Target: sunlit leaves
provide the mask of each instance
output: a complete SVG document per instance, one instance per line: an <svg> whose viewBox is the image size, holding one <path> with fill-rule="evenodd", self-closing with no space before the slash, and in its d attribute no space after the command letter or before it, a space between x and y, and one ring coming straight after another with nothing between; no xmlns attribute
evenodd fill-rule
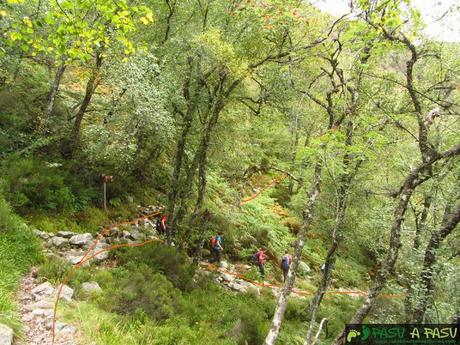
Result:
<svg viewBox="0 0 460 345"><path fill-rule="evenodd" d="M61 60L87 62L93 57L96 51L100 51L111 46L115 43L123 46L124 55L129 55L135 52L133 40L139 25L150 25L153 21L153 13L147 6L131 6L128 0L115 1L97 0L65 0L57 2L50 2L48 10L38 16L30 17L25 17L13 23L8 35L10 45L17 45L17 41L21 41L22 46L26 46L36 54L43 54Z"/></svg>

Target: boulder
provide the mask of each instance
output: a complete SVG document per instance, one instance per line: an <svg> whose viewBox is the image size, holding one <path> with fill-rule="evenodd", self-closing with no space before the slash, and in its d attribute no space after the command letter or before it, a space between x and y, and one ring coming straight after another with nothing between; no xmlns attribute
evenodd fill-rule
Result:
<svg viewBox="0 0 460 345"><path fill-rule="evenodd" d="M64 300L64 301L68 302L72 301L72 298L74 291L73 289L66 285L64 285L61 291L60 299Z"/></svg>
<svg viewBox="0 0 460 345"><path fill-rule="evenodd" d="M60 237L61 237L69 239L75 235L77 235L73 232L69 231L58 231L56 235Z"/></svg>
<svg viewBox="0 0 460 345"><path fill-rule="evenodd" d="M6 325L0 324L0 345L12 345L13 343L13 337L14 333L12 329Z"/></svg>
<svg viewBox="0 0 460 345"><path fill-rule="evenodd" d="M204 257L210 257L211 255L211 253L209 249L202 249L201 252L201 256Z"/></svg>
<svg viewBox="0 0 460 345"><path fill-rule="evenodd" d="M102 290L98 283L93 281L89 282L86 282L81 285L81 290L83 294L88 295L94 294L102 292Z"/></svg>
<svg viewBox="0 0 460 345"><path fill-rule="evenodd" d="M65 247L69 243L68 239L61 237L56 236L52 238L50 242L54 247L59 248Z"/></svg>
<svg viewBox="0 0 460 345"><path fill-rule="evenodd" d="M50 297L54 296L55 291L53 287L48 281L37 286L31 291L33 296L35 300L43 299L45 297Z"/></svg>
<svg viewBox="0 0 460 345"><path fill-rule="evenodd" d="M303 261L300 261L298 266L297 273L302 276L304 276L308 274L311 270L309 266Z"/></svg>
<svg viewBox="0 0 460 345"><path fill-rule="evenodd" d="M130 235L129 238L135 241L140 241L144 239L145 237L146 236L139 231L137 230L132 230Z"/></svg>
<svg viewBox="0 0 460 345"><path fill-rule="evenodd" d="M107 251L103 251L95 256L93 259L96 262L100 262L105 260L108 259L109 255L109 252ZM94 254L101 251L102 250L107 247L108 247L108 245L104 243L98 243L94 249L93 252Z"/></svg>
<svg viewBox="0 0 460 345"><path fill-rule="evenodd" d="M81 247L89 245L93 240L93 236L89 233L84 233L86 234L80 234L72 236L69 241L71 245L77 246Z"/></svg>
<svg viewBox="0 0 460 345"><path fill-rule="evenodd" d="M129 231L124 230L122 233L122 237L126 238L130 238L131 234Z"/></svg>

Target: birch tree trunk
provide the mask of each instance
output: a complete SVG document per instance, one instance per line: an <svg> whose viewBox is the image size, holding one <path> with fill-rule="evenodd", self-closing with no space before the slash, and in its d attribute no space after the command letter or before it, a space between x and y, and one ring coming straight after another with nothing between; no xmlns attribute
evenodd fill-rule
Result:
<svg viewBox="0 0 460 345"><path fill-rule="evenodd" d="M420 274L421 290L421 296L420 296L413 315L413 323L422 323L425 315L429 298L432 294L434 289L433 282L433 267L436 262L436 258L438 249L441 244L445 239L456 227L460 220L460 207L457 207L456 211L451 217L449 221L445 223L444 227L433 234L430 239L425 251L423 266Z"/></svg>
<svg viewBox="0 0 460 345"><path fill-rule="evenodd" d="M58 93L62 77L64 73L67 66L63 61L59 66L55 74L55 77L49 93L47 98L47 102L45 110L45 121L48 120L48 119L51 114L53 110L56 97Z"/></svg>
<svg viewBox="0 0 460 345"><path fill-rule="evenodd" d="M309 194L308 202L303 213L303 223L298 235L298 238L296 243L295 252L286 280L279 294L275 311L268 334L263 345L274 345L279 334L284 315L286 309L289 296L294 286L296 276L296 272L301 258L307 234L313 219L313 213L316 202L320 192L321 180L322 164L318 161L315 167L315 172L313 182Z"/></svg>
<svg viewBox="0 0 460 345"><path fill-rule="evenodd" d="M401 237L401 227L407 208L410 199L416 187L420 185L431 178L430 171L434 163L442 159L450 158L460 154L460 143L450 149L432 156L416 168L412 170L410 174L406 177L399 192L399 202L394 212L393 221L391 228L390 240L388 253L386 259L383 261L382 266L374 281L372 286L361 307L356 312L349 323L353 324L360 324L368 314L384 286L393 269L396 262L401 244L400 235ZM338 345L342 344L343 338L343 333L341 333L332 344Z"/></svg>

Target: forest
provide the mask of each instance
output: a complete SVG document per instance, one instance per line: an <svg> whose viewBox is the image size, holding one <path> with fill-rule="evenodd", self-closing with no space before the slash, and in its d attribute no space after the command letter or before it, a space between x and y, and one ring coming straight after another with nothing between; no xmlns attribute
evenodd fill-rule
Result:
<svg viewBox="0 0 460 345"><path fill-rule="evenodd" d="M338 17L325 12L308 1L292 0L0 0L0 345L298 345L346 344L345 324L460 324L460 161L460 44L430 37L421 12L410 0L348 0L349 12ZM458 5L450 7L449 14L460 12Z"/></svg>

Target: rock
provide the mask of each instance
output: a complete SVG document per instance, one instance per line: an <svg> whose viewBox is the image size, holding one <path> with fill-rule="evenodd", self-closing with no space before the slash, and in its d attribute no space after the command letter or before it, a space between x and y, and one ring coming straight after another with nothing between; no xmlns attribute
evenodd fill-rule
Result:
<svg viewBox="0 0 460 345"><path fill-rule="evenodd" d="M69 239L75 235L77 235L73 232L69 231L58 231L56 235L60 237L61 237Z"/></svg>
<svg viewBox="0 0 460 345"><path fill-rule="evenodd" d="M79 255L77 256L68 255L70 256L67 256L67 260L73 265L77 265L82 259L84 257ZM87 265L90 263L86 262L83 266Z"/></svg>
<svg viewBox="0 0 460 345"><path fill-rule="evenodd" d="M203 257L207 257L211 256L211 253L209 249L202 249L201 252L201 256Z"/></svg>
<svg viewBox="0 0 460 345"><path fill-rule="evenodd" d="M56 236L51 239L51 243L54 247L59 248L66 246L69 242L68 239L61 237Z"/></svg>
<svg viewBox="0 0 460 345"><path fill-rule="evenodd" d="M37 229L34 229L33 232L39 237L44 240L48 240L51 236L52 235L46 232L41 231Z"/></svg>
<svg viewBox="0 0 460 345"><path fill-rule="evenodd" d="M52 309L53 307L53 302L52 302L49 300L40 300L34 303L30 304L29 304L25 306L25 310L30 311L32 311L36 309Z"/></svg>
<svg viewBox="0 0 460 345"><path fill-rule="evenodd" d="M133 230L130 235L129 238L135 241L139 241L145 238L145 237L146 236L137 230Z"/></svg>
<svg viewBox="0 0 460 345"><path fill-rule="evenodd" d="M92 242L93 238L91 234L90 233L86 233L84 234L80 234L72 236L69 241L71 245L73 245L81 247L89 245Z"/></svg>
<svg viewBox="0 0 460 345"><path fill-rule="evenodd" d="M55 291L53 287L48 281L37 286L31 291L33 295L35 300L38 300L43 298L44 297L51 297L54 295Z"/></svg>
<svg viewBox="0 0 460 345"><path fill-rule="evenodd" d="M98 283L93 281L91 282L86 282L81 285L81 290L85 295L89 295L98 293L102 292L102 290Z"/></svg>
<svg viewBox="0 0 460 345"><path fill-rule="evenodd" d="M108 251L104 251L98 254L93 258L95 262L100 262L105 260L108 259L109 255L109 253ZM94 254L102 250L107 247L108 247L108 245L104 243L98 243L94 249L93 252Z"/></svg>
<svg viewBox="0 0 460 345"><path fill-rule="evenodd" d="M298 265L297 273L302 276L304 276L308 274L311 270L310 268L305 262L301 261L300 261Z"/></svg>
<svg viewBox="0 0 460 345"><path fill-rule="evenodd" d="M22 316L22 321L25 323L30 322L34 319L35 315L33 313L29 313Z"/></svg>
<svg viewBox="0 0 460 345"><path fill-rule="evenodd" d="M233 282L235 279L235 277L231 275L226 273L222 273L221 276L222 280L228 282Z"/></svg>
<svg viewBox="0 0 460 345"><path fill-rule="evenodd" d="M12 345L13 341L13 337L14 333L12 329L6 325L0 324L0 345Z"/></svg>
<svg viewBox="0 0 460 345"><path fill-rule="evenodd" d="M72 298L74 291L73 289L66 285L64 285L61 292L60 299L65 300L63 301L69 302L73 299Z"/></svg>
<svg viewBox="0 0 460 345"><path fill-rule="evenodd" d="M226 270L230 267L229 266L227 262L223 260L220 262L220 267Z"/></svg>
<svg viewBox="0 0 460 345"><path fill-rule="evenodd" d="M243 285L238 282L232 281L230 282L229 282L227 286L231 289L235 291L243 293L247 292L247 290L246 286Z"/></svg>
<svg viewBox="0 0 460 345"><path fill-rule="evenodd" d="M76 333L76 328L73 326L69 325L65 325L62 329L58 330L60 331L60 333L72 335Z"/></svg>
<svg viewBox="0 0 460 345"><path fill-rule="evenodd" d="M53 310L47 309L36 309L31 312L34 316L36 316L44 318L49 318L53 316Z"/></svg>
<svg viewBox="0 0 460 345"><path fill-rule="evenodd" d="M129 231L124 230L122 233L122 237L126 238L130 238L131 234Z"/></svg>

